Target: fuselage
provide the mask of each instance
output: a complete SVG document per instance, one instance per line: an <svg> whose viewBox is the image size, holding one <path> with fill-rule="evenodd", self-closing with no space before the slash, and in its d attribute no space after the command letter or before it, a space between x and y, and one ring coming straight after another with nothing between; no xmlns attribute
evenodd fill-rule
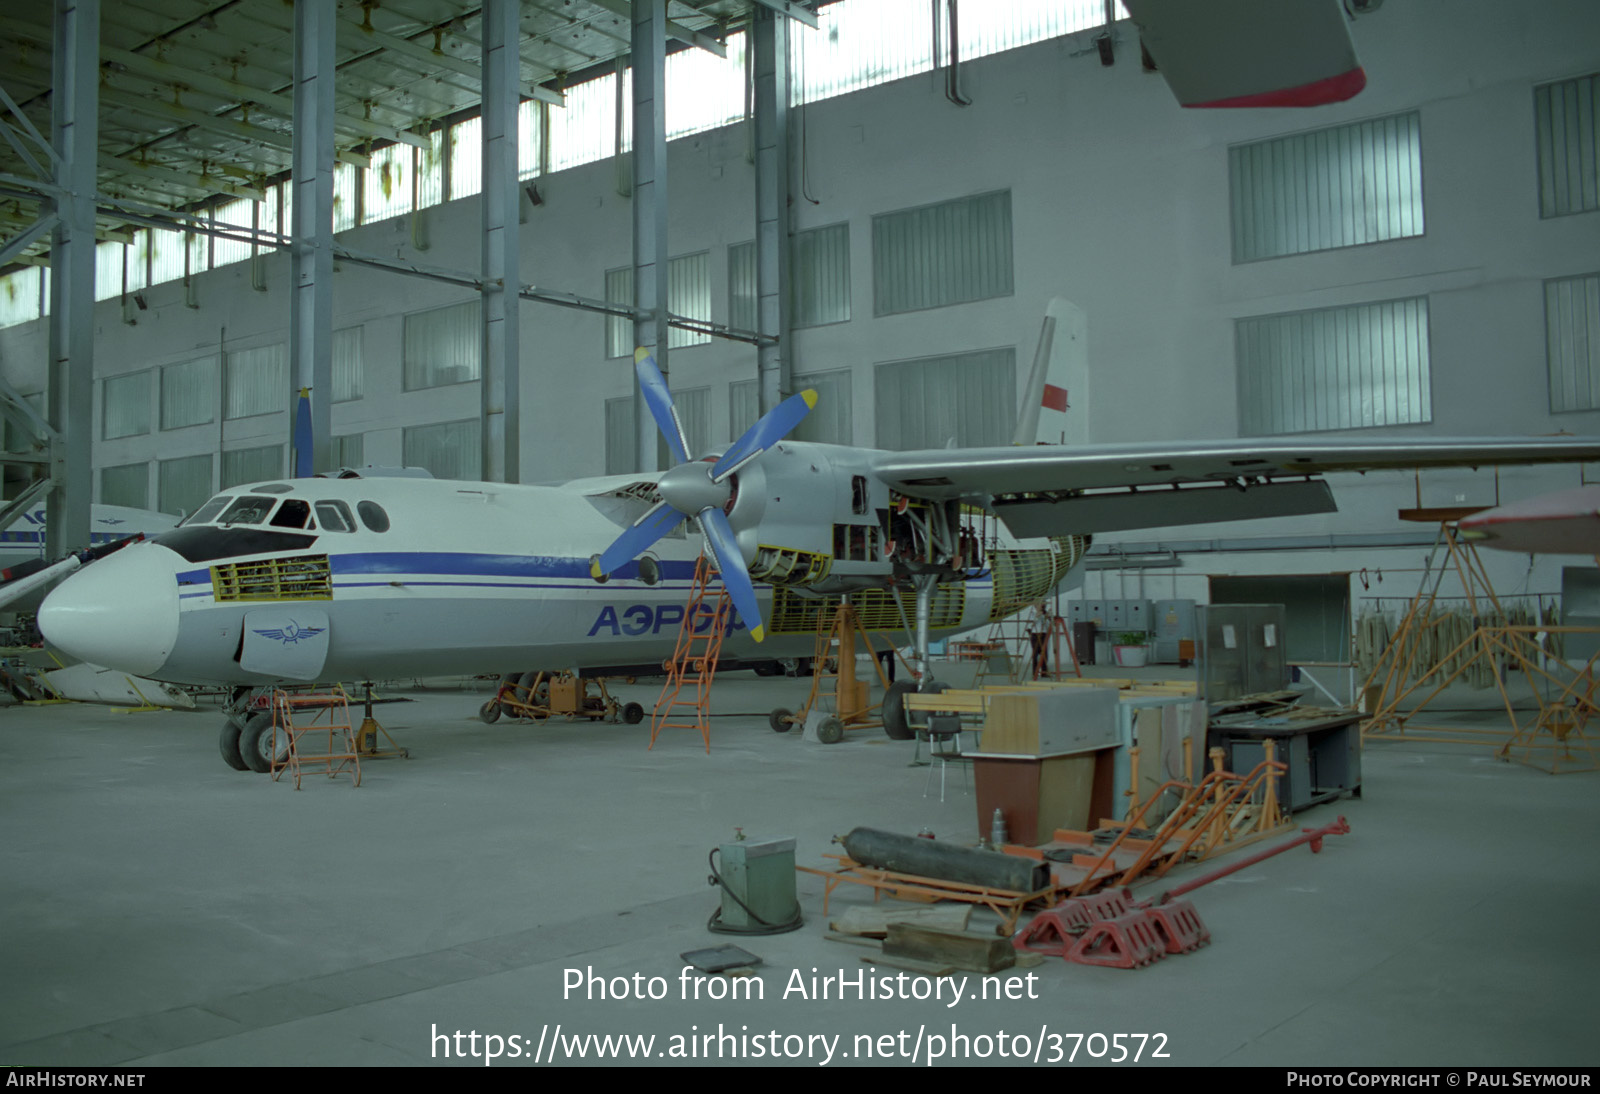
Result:
<svg viewBox="0 0 1600 1094"><path fill-rule="evenodd" d="M302 478L235 488L217 496L181 527L87 567L53 592L40 611L40 626L49 640L82 659L174 683L240 685L311 679L326 680L657 664L672 651L690 593L701 540L694 532L661 540L648 555L599 584L589 575L590 562L630 517L605 487L625 487L637 476L551 487L403 478ZM774 625L759 646L730 610L722 654L732 658L803 656L813 652L812 627ZM939 621L938 634L970 629L991 619L993 580L987 573L964 582L961 600ZM757 585L764 618L773 619L773 599L793 594ZM710 608L695 623L710 627Z"/></svg>

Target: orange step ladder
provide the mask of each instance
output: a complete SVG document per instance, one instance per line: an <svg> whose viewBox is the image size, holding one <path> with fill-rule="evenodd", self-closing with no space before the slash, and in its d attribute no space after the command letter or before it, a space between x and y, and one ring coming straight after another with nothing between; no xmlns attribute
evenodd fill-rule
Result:
<svg viewBox="0 0 1600 1094"><path fill-rule="evenodd" d="M694 581L681 623L673 655L664 663L668 676L652 715L650 745L652 749L661 731L667 728L698 729L710 754L708 709L711 688L732 606L730 597L720 583L713 594L709 588L715 570L703 553L697 561Z"/></svg>

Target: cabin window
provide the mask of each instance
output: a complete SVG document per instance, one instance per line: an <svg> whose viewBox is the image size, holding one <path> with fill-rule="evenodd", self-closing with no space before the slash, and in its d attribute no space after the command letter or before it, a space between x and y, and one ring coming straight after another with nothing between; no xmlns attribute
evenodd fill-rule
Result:
<svg viewBox="0 0 1600 1094"><path fill-rule="evenodd" d="M357 506L357 511L362 521L369 530L380 533L388 531L390 527L390 520L384 509L376 503L369 501L360 501Z"/></svg>
<svg viewBox="0 0 1600 1094"><path fill-rule="evenodd" d="M286 499L271 521L272 525L276 527L295 528L305 528L311 513L310 504L306 501L298 499Z"/></svg>
<svg viewBox="0 0 1600 1094"><path fill-rule="evenodd" d="M347 504L341 501L320 501L316 503L316 513L318 522L324 531L349 533L356 530L355 519Z"/></svg>
<svg viewBox="0 0 1600 1094"><path fill-rule="evenodd" d="M213 498L205 504L183 523L187 525L204 524L214 519L217 515L232 498L225 495Z"/></svg>
<svg viewBox="0 0 1600 1094"><path fill-rule="evenodd" d="M223 525L242 524L262 524L279 500L271 497L247 495L236 499L216 522Z"/></svg>

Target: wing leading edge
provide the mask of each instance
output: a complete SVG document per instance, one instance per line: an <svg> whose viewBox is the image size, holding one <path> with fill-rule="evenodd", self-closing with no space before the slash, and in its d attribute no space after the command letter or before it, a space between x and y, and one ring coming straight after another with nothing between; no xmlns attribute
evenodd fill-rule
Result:
<svg viewBox="0 0 1600 1094"><path fill-rule="evenodd" d="M1189 442L1179 445L1148 443L1070 447L1011 447L883 453L874 462L875 473L895 490L914 497L970 499L992 508L1018 536L1098 532L1332 511L1335 507L1328 485L1318 477L1324 473L1600 461L1600 438L1554 438L1502 438L1334 439L1272 438Z"/></svg>

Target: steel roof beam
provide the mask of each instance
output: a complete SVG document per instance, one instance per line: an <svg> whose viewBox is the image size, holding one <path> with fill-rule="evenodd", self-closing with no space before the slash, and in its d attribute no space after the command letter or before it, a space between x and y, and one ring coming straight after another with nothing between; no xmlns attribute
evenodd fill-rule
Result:
<svg viewBox="0 0 1600 1094"><path fill-rule="evenodd" d="M671 19L665 19L666 37L704 50L722 58L726 58L727 53L725 44L712 36L690 28ZM589 0L595 5L624 18L630 18L632 10L628 0Z"/></svg>
<svg viewBox="0 0 1600 1094"><path fill-rule="evenodd" d="M818 18L814 12L795 0L754 0L754 2L778 14L802 23L815 30L819 25Z"/></svg>

